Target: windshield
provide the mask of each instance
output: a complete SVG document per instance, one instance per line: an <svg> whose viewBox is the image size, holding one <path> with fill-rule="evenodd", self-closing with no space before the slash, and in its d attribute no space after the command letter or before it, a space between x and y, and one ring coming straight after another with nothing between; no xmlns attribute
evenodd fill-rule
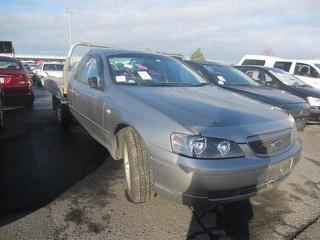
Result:
<svg viewBox="0 0 320 240"><path fill-rule="evenodd" d="M218 84L221 85L226 85L247 86L259 86L260 84L253 80L245 74L243 73L239 70L232 67L226 66L216 65L204 64L203 67L208 71L216 76L218 80Z"/></svg>
<svg viewBox="0 0 320 240"><path fill-rule="evenodd" d="M5 70L19 70L21 69L21 65L17 62L15 60L7 59L0 59L0 69Z"/></svg>
<svg viewBox="0 0 320 240"><path fill-rule="evenodd" d="M62 64L44 64L43 71L61 71L63 70L63 66L65 65Z"/></svg>
<svg viewBox="0 0 320 240"><path fill-rule="evenodd" d="M110 72L114 82L118 84L137 85L143 85L188 86L197 86L207 84L207 82L186 66L174 59L167 57L148 54L121 54L108 57L108 60L110 68Z"/></svg>
<svg viewBox="0 0 320 240"><path fill-rule="evenodd" d="M267 70L283 83L288 86L301 86L306 85L303 83L298 79L294 76L283 70L276 68L271 69Z"/></svg>

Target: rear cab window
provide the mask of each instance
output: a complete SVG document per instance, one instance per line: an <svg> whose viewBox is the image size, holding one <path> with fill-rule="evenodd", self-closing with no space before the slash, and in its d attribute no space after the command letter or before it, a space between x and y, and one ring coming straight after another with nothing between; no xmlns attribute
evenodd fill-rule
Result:
<svg viewBox="0 0 320 240"><path fill-rule="evenodd" d="M245 59L241 65L255 65L264 66L265 64L265 60L251 59Z"/></svg>
<svg viewBox="0 0 320 240"><path fill-rule="evenodd" d="M0 59L0 70L21 70L22 68L22 66L18 63L20 62L18 62L13 59Z"/></svg>
<svg viewBox="0 0 320 240"><path fill-rule="evenodd" d="M63 69L63 64L44 64L43 69L43 71L62 71Z"/></svg>

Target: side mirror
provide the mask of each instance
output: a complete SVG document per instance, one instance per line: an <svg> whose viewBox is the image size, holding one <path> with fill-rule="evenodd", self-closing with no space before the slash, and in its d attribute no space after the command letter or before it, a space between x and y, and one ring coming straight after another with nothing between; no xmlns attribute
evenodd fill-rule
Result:
<svg viewBox="0 0 320 240"><path fill-rule="evenodd" d="M88 82L91 89L92 88L98 89L98 81L96 77L92 77L88 78Z"/></svg>

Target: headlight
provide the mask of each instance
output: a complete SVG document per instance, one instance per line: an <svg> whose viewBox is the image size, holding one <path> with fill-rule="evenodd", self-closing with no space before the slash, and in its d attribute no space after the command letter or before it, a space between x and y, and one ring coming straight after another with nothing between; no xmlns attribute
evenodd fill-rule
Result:
<svg viewBox="0 0 320 240"><path fill-rule="evenodd" d="M313 106L320 107L320 98L311 97L307 97L308 102L310 106Z"/></svg>
<svg viewBox="0 0 320 240"><path fill-rule="evenodd" d="M177 133L173 133L171 136L171 141L172 151L177 154L185 156L194 158L209 159L226 158L243 157L244 154L236 143L234 142L222 139L199 136L190 135Z"/></svg>

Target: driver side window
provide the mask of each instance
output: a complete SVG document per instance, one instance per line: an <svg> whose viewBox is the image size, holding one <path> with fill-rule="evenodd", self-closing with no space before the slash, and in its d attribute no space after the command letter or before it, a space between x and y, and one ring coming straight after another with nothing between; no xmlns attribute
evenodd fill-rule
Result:
<svg viewBox="0 0 320 240"><path fill-rule="evenodd" d="M97 59L93 57L89 57L86 62L83 66L83 68L80 74L79 80L83 83L90 86L92 88L102 90L104 86L104 83L101 68Z"/></svg>

